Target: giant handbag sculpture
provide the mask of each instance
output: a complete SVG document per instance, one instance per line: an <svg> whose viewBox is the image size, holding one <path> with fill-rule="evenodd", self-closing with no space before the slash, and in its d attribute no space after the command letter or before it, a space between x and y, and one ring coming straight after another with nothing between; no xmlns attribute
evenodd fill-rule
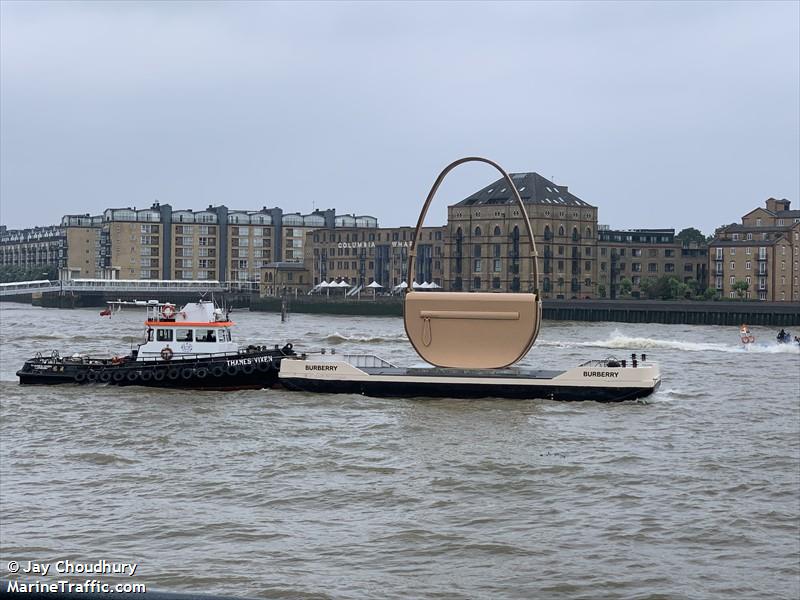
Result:
<svg viewBox="0 0 800 600"><path fill-rule="evenodd" d="M440 367L469 368L501 368L514 364L527 354L537 337L541 321L541 302L537 294L538 276L537 255L533 233L526 209L511 178L497 163L481 157L467 157L453 162L442 171L428 195L418 220L408 259L408 278L413 280L416 246L427 211L437 190L447 174L457 166L467 162L482 162L493 166L501 173L510 192L516 200L529 237L532 263L533 293L451 292L434 292L416 291L409 287L404 301L404 320L406 333L414 348L425 361Z"/></svg>

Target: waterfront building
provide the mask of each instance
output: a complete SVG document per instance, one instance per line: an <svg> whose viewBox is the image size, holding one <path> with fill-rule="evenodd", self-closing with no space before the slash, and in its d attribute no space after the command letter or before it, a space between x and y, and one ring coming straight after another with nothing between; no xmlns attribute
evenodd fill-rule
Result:
<svg viewBox="0 0 800 600"><path fill-rule="evenodd" d="M447 242L448 269L445 288L455 291L524 291L532 288L531 261L526 259L530 252L530 243L519 209L503 177L458 203L448 207ZM567 186L560 186L534 172L510 174L526 207L536 239L540 271L539 287L542 298L592 298L597 296L597 209L568 191Z"/></svg>
<svg viewBox="0 0 800 600"><path fill-rule="evenodd" d="M101 232L103 220L102 216L85 215L66 215L62 218L61 227L65 233L65 244L64 253L67 258L58 265L60 279L98 278L102 270L100 258Z"/></svg>
<svg viewBox="0 0 800 600"><path fill-rule="evenodd" d="M38 227L16 230L9 230L4 226L0 226L0 265L10 267L17 267L33 271L53 267L62 268L66 263L66 233L65 228L60 226Z"/></svg>
<svg viewBox="0 0 800 600"><path fill-rule="evenodd" d="M316 230L307 235L311 252L307 253L307 266L311 274L314 285L324 281L343 279L353 286L365 286L375 281L388 291L405 281L409 285L426 282L444 286L445 244L446 227L423 227L417 246L417 257L414 276L410 282L407 274L408 262L408 253L415 231L413 227L386 228L347 226L353 223L345 222L341 228Z"/></svg>
<svg viewBox="0 0 800 600"><path fill-rule="evenodd" d="M598 286L598 297L616 299L620 294L620 284L623 279L629 279L631 283L631 295L638 298L641 294L641 284L649 278L656 279L665 276L674 277L685 283L696 282L696 289L701 290L707 288L707 246L695 244L684 244L675 237L675 229L646 229L612 230L602 224L599 228L597 242L599 259Z"/></svg>
<svg viewBox="0 0 800 600"><path fill-rule="evenodd" d="M791 210L790 200L769 198L763 207L756 208L742 217L740 224L732 224L718 228L715 233L715 237L709 245L709 271L713 286L720 298L735 298L740 297L771 301L800 301L800 210ZM739 289L740 281L746 283L747 289Z"/></svg>

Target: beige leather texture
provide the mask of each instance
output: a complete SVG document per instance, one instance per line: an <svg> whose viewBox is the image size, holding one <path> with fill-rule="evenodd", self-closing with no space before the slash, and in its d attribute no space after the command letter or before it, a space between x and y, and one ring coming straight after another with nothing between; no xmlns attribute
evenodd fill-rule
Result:
<svg viewBox="0 0 800 600"><path fill-rule="evenodd" d="M418 354L429 363L442 367L471 368L501 368L512 364L524 357L534 342L539 329L541 305L535 294L521 293L414 292L407 294L405 301L405 326L408 337Z"/></svg>
<svg viewBox="0 0 800 600"><path fill-rule="evenodd" d="M541 302L537 295L538 269L535 241L526 209L512 180L502 168L492 161L479 157L466 157L451 163L440 174L429 193L423 206L409 253L408 278L413 281L416 245L427 211L436 192L447 174L458 165L469 162L481 162L491 165L501 173L519 208L530 240L533 280L530 293L452 292L418 291L409 288L404 302L404 323L409 340L420 356L429 363L442 367L465 368L502 368L513 364L525 356L535 342L541 323Z"/></svg>

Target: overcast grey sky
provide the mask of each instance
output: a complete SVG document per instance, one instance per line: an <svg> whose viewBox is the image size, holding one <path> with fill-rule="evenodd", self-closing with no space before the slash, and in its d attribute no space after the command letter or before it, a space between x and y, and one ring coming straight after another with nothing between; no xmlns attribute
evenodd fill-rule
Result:
<svg viewBox="0 0 800 600"><path fill-rule="evenodd" d="M633 3L271 3L1 2L0 11L0 222L11 227L53 224L65 213L96 213L109 206L148 206L155 198L176 208L202 208L211 203L251 209L267 205L308 212L314 207L377 215L382 226L413 224L430 185L442 167L455 158L476 153L495 159L510 171L538 171L600 209L600 222L619 228L697 226L707 233L738 218L770 196L787 197L800 209L800 11L798 2ZM496 178L487 166L454 171L427 223L444 223L446 203L455 202Z"/></svg>

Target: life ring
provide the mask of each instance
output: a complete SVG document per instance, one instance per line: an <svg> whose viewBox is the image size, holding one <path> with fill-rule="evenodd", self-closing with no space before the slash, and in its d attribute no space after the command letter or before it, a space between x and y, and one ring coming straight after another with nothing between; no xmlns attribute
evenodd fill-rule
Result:
<svg viewBox="0 0 800 600"><path fill-rule="evenodd" d="M176 368L178 367L172 367L174 368L170 368L167 372L167 377L171 380L176 380L180 377L181 373L180 369Z"/></svg>
<svg viewBox="0 0 800 600"><path fill-rule="evenodd" d="M190 367L186 367L181 370L181 376L184 380L188 380L192 378L194 374L194 370Z"/></svg>
<svg viewBox="0 0 800 600"><path fill-rule="evenodd" d="M225 373L225 368L220 365L215 365L211 370L211 375L216 378L223 376Z"/></svg>
<svg viewBox="0 0 800 600"><path fill-rule="evenodd" d="M100 381L104 383L108 383L112 378L112 373L108 371L104 370L102 371L101 371L98 377Z"/></svg>
<svg viewBox="0 0 800 600"><path fill-rule="evenodd" d="M197 369L196 368L195 375L197 378L202 379L206 378L208 375L208 371L205 367L201 367Z"/></svg>
<svg viewBox="0 0 800 600"><path fill-rule="evenodd" d="M173 350L168 346L164 348L163 348L160 353L161 358L165 361L169 361L173 358L174 354Z"/></svg>
<svg viewBox="0 0 800 600"><path fill-rule="evenodd" d="M162 381L165 379L166 375L166 369L157 369L153 371L153 379L156 381Z"/></svg>
<svg viewBox="0 0 800 600"><path fill-rule="evenodd" d="M87 378L87 373L84 371L78 371L75 375L74 379L76 383L80 383L84 382Z"/></svg>
<svg viewBox="0 0 800 600"><path fill-rule="evenodd" d="M111 360L112 364L117 365L122 363L123 362L123 358L117 355L114 355Z"/></svg>
<svg viewBox="0 0 800 600"><path fill-rule="evenodd" d="M142 370L140 374L140 378L143 382L150 381L153 377L153 372L149 370Z"/></svg>
<svg viewBox="0 0 800 600"><path fill-rule="evenodd" d="M129 382L133 382L137 380L139 376L138 372L134 370L130 370L127 374L126 377Z"/></svg>
<svg viewBox="0 0 800 600"><path fill-rule="evenodd" d="M167 320L171 320L175 318L176 312L175 306L171 304L167 304L162 307L161 312L162 317Z"/></svg>
<svg viewBox="0 0 800 600"><path fill-rule="evenodd" d="M116 382L120 382L124 380L126 375L124 372L120 371L114 371L112 375L113 380Z"/></svg>

